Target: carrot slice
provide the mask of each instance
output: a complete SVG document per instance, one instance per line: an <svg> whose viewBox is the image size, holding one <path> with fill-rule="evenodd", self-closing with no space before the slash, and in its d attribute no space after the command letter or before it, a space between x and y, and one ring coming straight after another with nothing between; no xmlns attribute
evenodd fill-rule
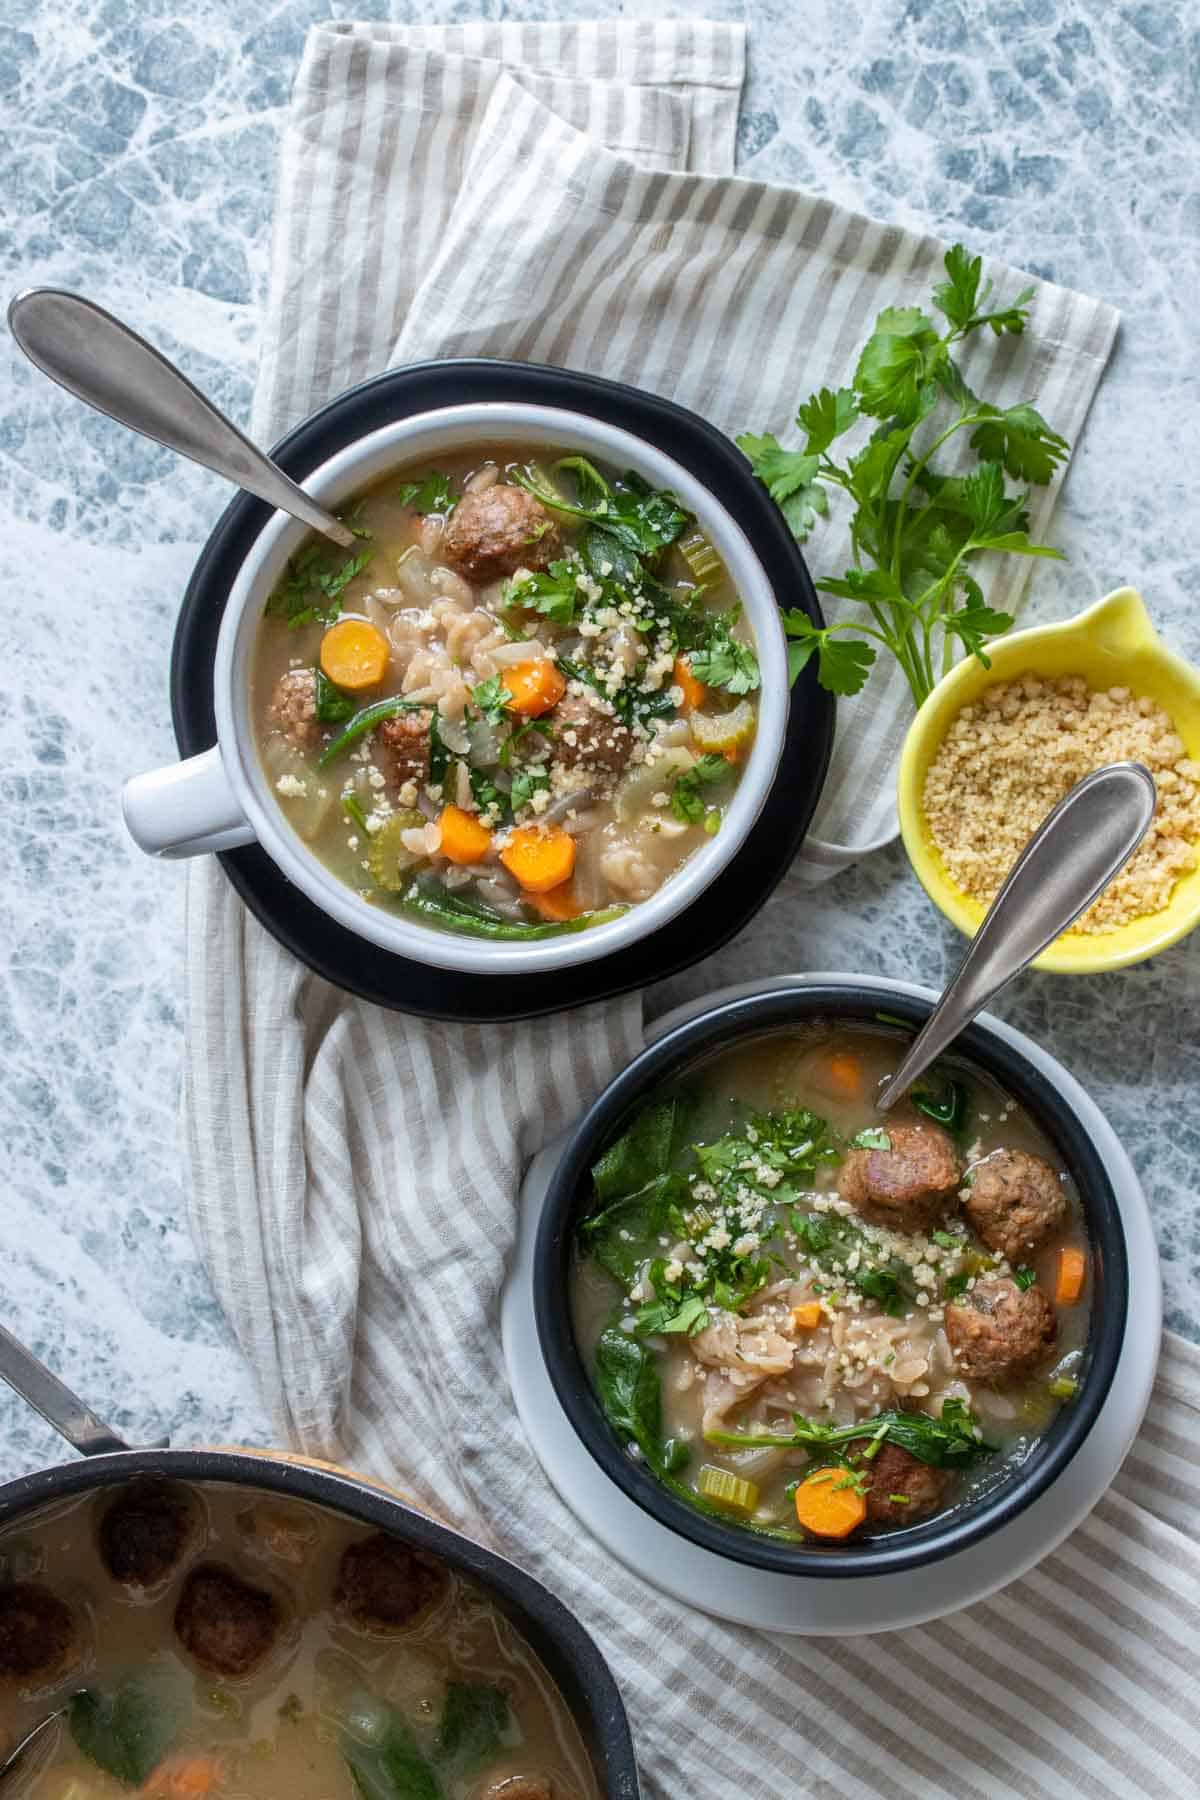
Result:
<svg viewBox="0 0 1200 1800"><path fill-rule="evenodd" d="M366 620L345 619L330 627L322 638L319 656L321 669L331 682L348 692L358 692L378 685L386 673L390 659L390 647L382 632Z"/></svg>
<svg viewBox="0 0 1200 1800"><path fill-rule="evenodd" d="M568 880L556 887L542 892L528 891L523 897L539 914L542 918L550 922L562 922L579 917L583 909L576 898L572 882Z"/></svg>
<svg viewBox="0 0 1200 1800"><path fill-rule="evenodd" d="M791 1316L796 1329L813 1330L820 1324L822 1316L822 1308L819 1301L810 1301L794 1306L791 1310Z"/></svg>
<svg viewBox="0 0 1200 1800"><path fill-rule="evenodd" d="M707 687L695 677L687 660L681 657L676 657L673 668L673 682L681 688L683 696L683 707L687 710L694 710L702 707L707 696Z"/></svg>
<svg viewBox="0 0 1200 1800"><path fill-rule="evenodd" d="M799 1484L795 1493L796 1514L800 1525L813 1536L835 1539L845 1538L862 1524L866 1516L866 1498L859 1490L858 1480L851 1471L835 1464L815 1471Z"/></svg>
<svg viewBox="0 0 1200 1800"><path fill-rule="evenodd" d="M1083 1289L1086 1271L1086 1255L1079 1247L1065 1246L1059 1249L1054 1298L1057 1305L1072 1305L1078 1301Z"/></svg>
<svg viewBox="0 0 1200 1800"><path fill-rule="evenodd" d="M441 833L441 852L452 862L459 865L472 865L484 860L491 846L493 834L472 814L452 804L444 807L439 818Z"/></svg>
<svg viewBox="0 0 1200 1800"><path fill-rule="evenodd" d="M543 895L569 881L574 869L576 857L576 843L569 833L557 826L523 827L513 831L505 848L501 851L500 860L527 893Z"/></svg>
<svg viewBox="0 0 1200 1800"><path fill-rule="evenodd" d="M524 717L538 717L552 709L562 697L566 689L566 682L554 663L548 659L536 659L510 665L501 670L501 679L510 696L509 710Z"/></svg>

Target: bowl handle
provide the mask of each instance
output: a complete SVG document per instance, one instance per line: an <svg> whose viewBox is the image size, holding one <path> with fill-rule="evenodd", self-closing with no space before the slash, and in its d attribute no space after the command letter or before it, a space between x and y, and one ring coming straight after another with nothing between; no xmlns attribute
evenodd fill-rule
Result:
<svg viewBox="0 0 1200 1800"><path fill-rule="evenodd" d="M230 849L252 843L256 837L239 804L227 776L218 745L183 762L136 776L124 785L121 805L127 829L140 849L153 856L177 858Z"/></svg>

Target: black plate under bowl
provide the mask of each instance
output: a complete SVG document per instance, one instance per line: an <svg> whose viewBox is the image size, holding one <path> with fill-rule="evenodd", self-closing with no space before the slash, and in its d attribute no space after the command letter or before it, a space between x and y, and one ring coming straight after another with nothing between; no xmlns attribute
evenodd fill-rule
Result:
<svg viewBox="0 0 1200 1800"><path fill-rule="evenodd" d="M513 977L466 975L409 960L367 942L334 921L290 883L263 849L255 845L220 854L226 874L251 912L293 954L328 981L379 1005L429 1017L480 1023L535 1016L587 1004L664 979L715 951L748 923L787 870L807 831L826 773L835 724L833 699L817 685L812 663L792 690L786 741L773 789L740 852L691 907L652 935L613 955L550 973ZM348 445L398 419L454 404L511 401L569 408L623 427L676 459L714 492L746 533L783 605L800 607L819 625L823 620L808 570L781 516L731 441L685 408L620 383L548 366L463 358L390 371L349 390L306 419L275 446L271 454L298 481ZM226 601L242 562L273 509L243 493L225 511L200 555L184 597L174 639L170 679L173 722L179 749L187 757L216 743L212 680L216 642Z"/></svg>

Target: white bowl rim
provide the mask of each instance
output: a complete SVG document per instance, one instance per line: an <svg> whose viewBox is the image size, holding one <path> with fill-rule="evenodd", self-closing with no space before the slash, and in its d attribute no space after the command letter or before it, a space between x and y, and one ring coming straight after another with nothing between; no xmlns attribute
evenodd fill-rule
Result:
<svg viewBox="0 0 1200 1800"><path fill-rule="evenodd" d="M573 409L527 403L482 402L435 409L378 428L323 462L305 481L306 489L331 508L382 474L470 442L539 444L588 453L638 472L657 487L669 488L698 520L728 569L754 637L762 673L756 737L719 834L698 849L656 893L610 924L529 944L479 940L425 926L364 901L305 847L277 805L258 756L250 715L250 671L262 600L309 531L304 524L278 512L268 521L242 562L225 607L214 660L214 701L218 741L226 777L258 841L289 880L333 920L371 944L422 963L468 973L514 975L574 966L619 952L659 929L690 906L737 854L764 805L777 771L787 729L788 693L786 647L773 587L746 535L714 494L688 470L644 438Z"/></svg>

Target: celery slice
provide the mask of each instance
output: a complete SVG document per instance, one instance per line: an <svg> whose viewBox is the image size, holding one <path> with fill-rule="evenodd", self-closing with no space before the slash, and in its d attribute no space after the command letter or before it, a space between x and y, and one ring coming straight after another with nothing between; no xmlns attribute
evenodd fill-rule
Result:
<svg viewBox="0 0 1200 1800"><path fill-rule="evenodd" d="M697 1486L700 1493L714 1504L729 1511L746 1516L752 1514L758 1504L759 1490L757 1484L737 1476L730 1471L711 1465L704 1465L699 1472Z"/></svg>

